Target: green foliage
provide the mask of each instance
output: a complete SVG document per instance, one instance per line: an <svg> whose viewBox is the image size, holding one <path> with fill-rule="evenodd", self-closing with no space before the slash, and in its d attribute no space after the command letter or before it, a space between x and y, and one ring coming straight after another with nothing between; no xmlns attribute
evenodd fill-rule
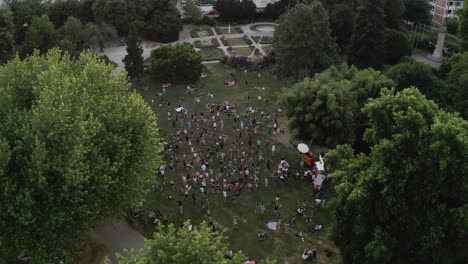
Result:
<svg viewBox="0 0 468 264"><path fill-rule="evenodd" d="M114 26L118 31L122 31L126 32L128 24L133 21L132 14L129 12L126 0L96 0L93 6L93 12L98 23L108 23Z"/></svg>
<svg viewBox="0 0 468 264"><path fill-rule="evenodd" d="M353 35L352 35L349 58L349 62L361 68L373 67L377 69L382 68L385 56L385 37L384 33L385 27L384 14L383 7L384 9L384 4L383 0L363 0L361 5L358 9L358 13L355 24L355 29Z"/></svg>
<svg viewBox="0 0 468 264"><path fill-rule="evenodd" d="M398 91L404 90L405 88L413 86L417 88L427 97L435 101L438 105L446 107L449 103L448 99L447 88L443 80L438 78L434 69L430 66L420 62L408 61L395 65L386 71L386 75L395 81L397 90Z"/></svg>
<svg viewBox="0 0 468 264"><path fill-rule="evenodd" d="M127 40L127 49L126 47L127 54L124 58L123 61L125 65L125 68L131 80L132 79L139 79L142 77L144 68L143 64L143 60L142 53L143 55L143 50L140 44L139 39L136 32L132 31Z"/></svg>
<svg viewBox="0 0 468 264"><path fill-rule="evenodd" d="M30 55L33 53L34 49L38 49L41 53L45 53L51 48L55 46L57 40L56 35L55 28L53 24L49 19L48 15L44 15L40 16L34 16L31 21L31 24L27 30L24 44L22 52L23 55Z"/></svg>
<svg viewBox="0 0 468 264"><path fill-rule="evenodd" d="M458 34L458 30L459 22L457 18L455 18L451 17L453 18L446 18L446 25L447 31L449 34L456 35Z"/></svg>
<svg viewBox="0 0 468 264"><path fill-rule="evenodd" d="M8 2L8 6L13 13L13 17L14 23L16 27L15 33L16 43L22 43L25 38L25 34L28 28L31 24L31 19L35 16L40 16L47 13L47 5L45 1L37 0L13 0Z"/></svg>
<svg viewBox="0 0 468 264"><path fill-rule="evenodd" d="M430 5L428 0L404 0L404 4L405 6L404 10L403 19L420 24L430 24L431 22L432 16L430 12Z"/></svg>
<svg viewBox="0 0 468 264"><path fill-rule="evenodd" d="M59 41L58 41L57 45L62 51L66 51L74 57L78 57L80 53L84 47L84 27L80 20L74 17L68 17L63 26L58 29L57 30L58 37Z"/></svg>
<svg viewBox="0 0 468 264"><path fill-rule="evenodd" d="M366 122L359 112L360 108L366 103L368 99L378 96L381 89L385 87L392 87L393 83L379 72L369 69L359 71L354 67L348 67L345 63L337 68L333 66L329 69L317 75L312 79L307 79L295 85L291 89L286 90L279 103L285 107L290 126L294 137L302 139L312 139L315 144L324 144L328 146L334 146L345 143L353 143L356 137L355 130L357 127L364 126Z"/></svg>
<svg viewBox="0 0 468 264"><path fill-rule="evenodd" d="M447 82L451 86L447 88L451 102L452 109L461 113L461 114L466 120L468 117L468 57L468 52L465 52L461 54L456 54L453 56L445 63L449 65L449 70L447 74Z"/></svg>
<svg viewBox="0 0 468 264"><path fill-rule="evenodd" d="M186 82L191 83L195 82L199 79L202 72L202 58L200 54L196 52L192 45L188 43L182 43L174 45L165 45L151 52L151 62L150 71L153 76L160 80L175 82Z"/></svg>
<svg viewBox="0 0 468 264"><path fill-rule="evenodd" d="M198 22L201 18L202 17L202 13L200 9L195 2L195 0L189 0L185 2L185 18L194 23Z"/></svg>
<svg viewBox="0 0 468 264"><path fill-rule="evenodd" d="M250 22L255 18L256 12L256 6L252 0L219 0L214 3L213 7L219 14L218 20L221 21L227 22L242 21L246 21Z"/></svg>
<svg viewBox="0 0 468 264"><path fill-rule="evenodd" d="M147 22L144 29L145 35L148 39L162 42L166 42L177 41L179 32L182 28L182 24L177 10L168 0L161 12L159 9L154 11Z"/></svg>
<svg viewBox="0 0 468 264"><path fill-rule="evenodd" d="M335 38L337 43L341 50L345 51L350 43L350 40L353 33L354 27L354 19L355 13L352 5L347 3L341 4L334 5L329 9L331 34Z"/></svg>
<svg viewBox="0 0 468 264"><path fill-rule="evenodd" d="M412 47L409 39L407 35L400 31L395 30L391 29L386 29L384 33L385 53L385 63L390 64L395 64L399 62L401 58L407 56L411 56L412 52Z"/></svg>
<svg viewBox="0 0 468 264"><path fill-rule="evenodd" d="M284 13L285 13L288 8L292 8L296 5L298 1L296 0L280 0L280 1L273 3L269 3L264 9L261 14L262 17L275 21L276 20Z"/></svg>
<svg viewBox="0 0 468 264"><path fill-rule="evenodd" d="M460 38L462 39L460 49L463 52L468 51L468 0L465 0L463 9L459 10L459 22L458 33Z"/></svg>
<svg viewBox="0 0 468 264"><path fill-rule="evenodd" d="M123 217L129 209L144 197L153 178L155 168L159 163L158 154L160 150L155 114L138 94L129 92L130 86L123 75L112 77L112 67L100 62L92 55L82 54L78 60L73 60L55 49L40 57L38 52L22 61L17 58L0 69L0 181L2 188L0 195L2 210L0 217L0 255L6 263L17 263L18 257L30 257L32 263L70 263L74 253L82 246L82 241L93 226L104 219Z"/></svg>
<svg viewBox="0 0 468 264"><path fill-rule="evenodd" d="M468 157L468 122L455 115L439 110L436 104L428 100L415 89L407 89L397 93L385 89L379 98L372 100L362 110L368 115L371 126L366 132L366 139L374 144L369 155L354 155L350 146L340 147L328 154L325 159L334 177L338 197L334 213L331 237L339 248L345 263L463 263L468 257L464 246L468 241L468 186L466 161Z"/></svg>
<svg viewBox="0 0 468 264"><path fill-rule="evenodd" d="M181 229L177 230L172 223L166 227L161 225L157 227L157 231L154 233L153 238L147 241L147 249L136 257L133 251L127 252L123 255L118 255L119 263L128 264L149 264L184 263L203 264L207 263L232 264L242 263L248 260L246 256L241 252L235 252L232 259L225 258L224 255L229 249L229 245L224 241L226 237L216 232L212 232L210 227L204 222L199 225L194 227L190 232L187 227L191 225L188 220ZM265 262L269 264L275 262Z"/></svg>
<svg viewBox="0 0 468 264"><path fill-rule="evenodd" d="M327 13L319 1L308 5L304 4L299 4L289 10L279 18L278 26L274 34L274 41L273 45L276 49L277 53L276 59L278 68L280 73L285 76L294 75L298 81L300 68L305 67L306 72L311 76L317 72L324 70L337 61L336 44L330 35L330 30Z"/></svg>
<svg viewBox="0 0 468 264"><path fill-rule="evenodd" d="M403 25L403 21L402 19L405 9L405 7L404 0L384 0L386 1L384 10L385 12L385 17L386 27L389 28L397 30L401 29Z"/></svg>
<svg viewBox="0 0 468 264"><path fill-rule="evenodd" d="M14 36L15 32L14 33L15 28L14 28L12 12L6 7L0 7L0 65L4 64L14 57L15 49L15 40Z"/></svg>
<svg viewBox="0 0 468 264"><path fill-rule="evenodd" d="M69 17L73 17L78 18L80 17L80 10L82 3L80 3L80 0L61 0L59 1L51 1L48 5L48 12L47 12L51 20L57 28L63 25Z"/></svg>
<svg viewBox="0 0 468 264"><path fill-rule="evenodd" d="M117 39L117 32L115 28L111 25L103 23L103 24L88 23L85 26L83 34L87 43L90 47L94 47L98 46L103 53L105 46L105 42L108 41Z"/></svg>

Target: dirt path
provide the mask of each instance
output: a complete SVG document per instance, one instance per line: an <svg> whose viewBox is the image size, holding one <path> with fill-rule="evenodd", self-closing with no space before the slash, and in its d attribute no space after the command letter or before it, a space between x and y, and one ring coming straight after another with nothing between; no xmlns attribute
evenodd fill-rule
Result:
<svg viewBox="0 0 468 264"><path fill-rule="evenodd" d="M115 223L108 223L100 227L95 230L97 236L106 246L110 253L110 263L117 263L115 253L122 253L126 249L134 248L137 253L141 249L145 248L145 241L143 236L128 225L126 221L122 220L122 221Z"/></svg>

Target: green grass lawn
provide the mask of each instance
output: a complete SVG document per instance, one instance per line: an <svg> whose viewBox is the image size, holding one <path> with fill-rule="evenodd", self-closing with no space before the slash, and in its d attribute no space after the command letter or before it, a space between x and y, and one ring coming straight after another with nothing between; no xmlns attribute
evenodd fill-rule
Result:
<svg viewBox="0 0 468 264"><path fill-rule="evenodd" d="M248 45L246 41L242 38L226 38L229 46L239 46Z"/></svg>
<svg viewBox="0 0 468 264"><path fill-rule="evenodd" d="M249 47L243 47L239 48L233 48L232 51L234 53L237 55L242 56L250 56L252 54L253 50Z"/></svg>
<svg viewBox="0 0 468 264"><path fill-rule="evenodd" d="M283 228L279 231L272 231L265 228L264 223L274 219L272 203L276 194L280 195L282 205L281 214L283 223L289 222L296 213L298 200L306 200L308 207L305 214L310 215L314 196L312 184L303 178L293 179L283 184L279 183L268 188L264 188L264 177L269 177L282 157L287 158L293 170L299 166L298 156L284 138L281 142L269 135L267 127L272 125L274 112L278 107L275 102L281 88L291 84L276 80L268 70L257 72L246 72L228 68L222 64L207 64L209 75L196 84L197 90L194 94L186 94L185 86L179 84L169 88L163 96L158 96L159 89L158 85L150 83L150 90L137 90L155 111L162 136L168 137L175 133L167 116L168 109L175 116L174 108L180 104L188 109L190 115L194 111L200 112L205 111L205 103L219 103L226 100L237 103L237 113L242 115L248 106L254 106L273 115L269 120L257 116L264 127L254 137L254 145L257 138L261 140L261 150L266 160L271 160L271 169L267 170L264 162L260 164L259 189L253 193L249 193L244 188L236 205L229 200L225 205L221 194L212 194L209 183L207 190L210 203L209 207L214 221L228 237L228 241L234 250L241 250L253 260L260 260L266 258L278 259L278 263L302 263L301 256L303 249L317 248L317 263L342 263L334 245L326 238L329 227L330 213L329 209L320 209L315 212L312 222L305 223L302 219L297 219L296 226L287 232ZM197 199L194 203L190 192L188 200L184 201L184 214L179 214L177 202L181 197L181 176L189 173L193 176L194 170L181 166L183 153L191 155L185 139L175 154L180 160L173 170L167 169L167 182L161 191L149 193L144 205L145 212L160 210L168 216L168 221L178 226L185 220L190 219L194 225L207 220L206 213L200 206L200 188L194 188ZM231 118L223 113L219 116L225 122L224 132L233 140L237 137L240 124L234 124ZM155 230L153 224L146 223L136 227L149 239ZM239 79L236 86L228 87L223 84L224 80L229 79L231 71ZM262 215L255 215L255 204L261 202L266 205L266 213ZM236 144L233 152L244 151L248 153L252 151L245 140L243 146ZM259 241L256 234L261 230L268 234L267 240ZM325 188L329 202L333 196L331 182ZM233 216L237 216L239 225L237 230L232 230ZM334 255L328 259L324 253L325 248L333 249ZM309 232L317 224L323 224L323 229L319 232ZM305 233L304 241L294 235L300 231ZM173 192L168 183L171 178L175 181L175 188ZM271 152L271 144L275 144L277 150L274 157ZM214 161L209 163L217 173L218 163ZM201 103L193 103L193 97L200 97ZM208 98L207 93L216 95L214 99ZM270 144L269 149L264 145L268 140ZM169 195L173 196L172 200L168 199ZM278 119L285 120L280 115ZM194 141L194 146L200 146ZM265 89L256 89L257 86ZM166 106L169 101L171 106ZM248 86L244 83L248 80ZM166 156L166 162L170 162Z"/></svg>

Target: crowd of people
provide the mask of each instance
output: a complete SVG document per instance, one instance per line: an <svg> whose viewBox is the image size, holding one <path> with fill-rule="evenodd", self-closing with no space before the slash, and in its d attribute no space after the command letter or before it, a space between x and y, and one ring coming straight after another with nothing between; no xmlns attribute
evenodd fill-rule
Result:
<svg viewBox="0 0 468 264"><path fill-rule="evenodd" d="M240 112L237 103L226 101L217 102L213 93L206 97L194 97L195 105L191 108L179 104L175 106L168 102L158 106L167 114L164 118L172 129L160 132L163 139L165 164L157 168L158 176L153 186L154 191L166 193L168 199L176 206L179 214L184 214L184 207L191 206L199 207L207 218L209 225L215 230L219 230L211 215L210 201L217 199L226 204L237 205L240 196L255 192L262 188L269 188L273 185L284 184L291 180L304 180L311 184L313 171L297 161L298 166L291 166L289 161L278 153L277 143L271 138L284 132L284 128L280 127L277 120L281 113L281 108L270 112L258 106L258 100L267 100L257 98L253 101L248 95ZM271 212L278 230L283 227L287 230L294 227L297 219L307 221L319 206L312 202L308 208L305 201L298 201L297 214L289 217L287 221L282 222L281 208L283 207L278 194L270 204L262 202L256 203L255 214L262 215ZM155 224L167 223L167 216L159 210L149 216ZM238 217L234 215L232 230L238 229ZM258 234L258 238L263 240L267 238L266 233ZM323 197L322 191L315 198ZM198 104L202 101L207 101L206 105Z"/></svg>

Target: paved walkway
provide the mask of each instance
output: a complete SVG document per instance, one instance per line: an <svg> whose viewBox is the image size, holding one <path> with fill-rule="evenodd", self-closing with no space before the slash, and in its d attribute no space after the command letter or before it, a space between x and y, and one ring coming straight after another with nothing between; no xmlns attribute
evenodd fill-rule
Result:
<svg viewBox="0 0 468 264"><path fill-rule="evenodd" d="M192 43L197 40L205 40L215 38L219 41L220 45L218 48L220 48L226 56L229 56L228 47L222 43L221 38L223 35L227 38L241 38L245 35L252 41L251 45L255 48L259 49L262 54L265 54L261 47L270 45L266 44L259 44L252 40L252 36L264 36L273 37L273 32L254 31L249 28L255 25L275 25L272 23L260 22L262 23L256 23L238 26L243 30L243 33L221 35L217 34L213 26L211 29L214 35L194 38L190 37L191 26L189 25L185 26L179 35L179 40L172 43L180 43L187 42ZM123 59L127 53L126 50L126 46L121 46L117 43L109 43L102 54L98 51L93 51L99 55L107 55L111 61L115 62L118 66L114 70L114 75L124 70L124 66ZM162 43L158 43L149 41L142 41L143 57L145 58L149 57L152 50L159 47ZM233 46L233 48L248 47L248 45L243 45L241 46ZM253 56L253 52L250 56Z"/></svg>
<svg viewBox="0 0 468 264"><path fill-rule="evenodd" d="M437 61L432 58L431 55L433 54L429 54L429 53L427 54L413 54L412 57L417 61L430 65L430 66L435 68L439 68L441 64L441 61Z"/></svg>
<svg viewBox="0 0 468 264"><path fill-rule="evenodd" d="M122 221L115 223L108 223L100 227L96 228L95 231L98 237L105 245L108 249L110 253L110 259L112 264L116 264L117 260L115 254L116 253L122 253L126 249L134 248L137 252L145 247L145 241L143 236L128 225L126 221L122 220Z"/></svg>

